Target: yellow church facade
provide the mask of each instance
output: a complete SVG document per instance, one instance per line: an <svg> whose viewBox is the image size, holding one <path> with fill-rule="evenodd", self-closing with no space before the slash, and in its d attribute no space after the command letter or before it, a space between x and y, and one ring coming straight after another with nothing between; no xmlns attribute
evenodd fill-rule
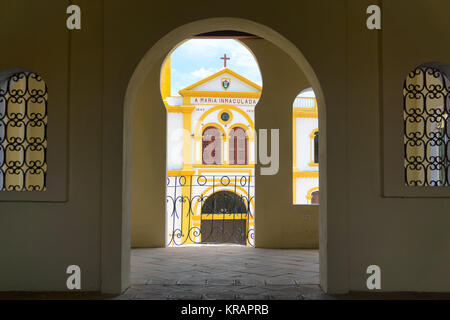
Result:
<svg viewBox="0 0 450 320"><path fill-rule="evenodd" d="M161 89L167 112L167 167L166 240L168 246L214 243L235 243L254 247L255 212L254 181L256 156L255 151L255 135L254 112L261 93L261 87L225 66L219 71L179 91L180 96L170 96L170 56L162 68Z"/></svg>

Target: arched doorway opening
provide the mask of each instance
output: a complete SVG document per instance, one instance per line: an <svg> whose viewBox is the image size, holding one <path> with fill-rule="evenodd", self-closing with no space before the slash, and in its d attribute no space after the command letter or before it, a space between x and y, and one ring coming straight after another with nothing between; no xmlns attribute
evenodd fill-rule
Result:
<svg viewBox="0 0 450 320"><path fill-rule="evenodd" d="M227 244L232 243L254 247L255 229L254 191L255 185L255 144L254 140L255 122L255 111L262 92L262 76L255 56L242 40L224 38L218 39L198 35L179 44L166 56L161 69L161 95L167 114L167 147L166 224L166 246L171 247L217 243ZM204 209L205 201L210 201L217 196L223 200L235 202L231 195L225 196L219 190L238 191L245 190L244 195L252 203L249 212L229 211L229 214L222 215L217 212L206 215ZM254 36L246 35L250 38L258 39Z"/></svg>
<svg viewBox="0 0 450 320"><path fill-rule="evenodd" d="M320 254L322 258L321 269L321 278L322 288L326 289L326 167L326 134L324 98L319 82L313 70L299 50L295 46L282 36L268 27L246 20L230 18L219 18L199 21L177 28L157 43L145 56L139 64L129 84L125 101L125 137L124 200L125 214L130 215L132 210L131 191L129 187L132 183L132 166L133 160L131 148L133 137L130 133L133 129L134 108L139 91L146 80L154 86L157 78L154 74L171 48L184 39L197 34L219 29L226 30L232 29L259 35L284 52L302 71L309 84L316 93L319 109L319 121L321 129L319 154L321 166L320 186L321 192L321 205L320 209L321 221L320 225L322 242L321 243ZM276 218L274 204L269 204L270 196L280 191L272 188L276 185L286 185L292 178L292 172L280 171L280 175L272 176L257 176L256 179L260 185L257 189L260 195L258 199L264 199L268 205L265 209L265 214L258 220L266 223L261 226L262 234L268 230L276 232L278 237L288 226L287 221L280 221L280 225L272 223ZM286 128L291 126L291 100L287 105L288 111L278 107L279 115L275 118L272 114L274 109L259 112L262 128ZM158 156L150 165L153 176L163 181L165 177L159 172L164 172L165 161L161 161ZM288 204L284 205L285 199L277 199L283 202L276 202L279 208L278 212L284 212L292 211L292 195L288 193ZM281 157L280 167L292 168L292 149L289 149L287 157ZM152 115L157 118L165 117L163 112L155 109L161 108L161 104L154 101L155 105L145 107L152 108ZM148 201L161 199L161 189L157 195L146 193ZM161 219L161 208L157 206L154 209L156 219ZM288 119L289 126L280 125L276 121L284 118ZM260 246L265 248L267 239L261 237ZM164 146L163 140L158 138L155 143ZM284 148L280 153L285 153ZM154 234L159 234L156 230ZM277 246L277 242L272 245Z"/></svg>

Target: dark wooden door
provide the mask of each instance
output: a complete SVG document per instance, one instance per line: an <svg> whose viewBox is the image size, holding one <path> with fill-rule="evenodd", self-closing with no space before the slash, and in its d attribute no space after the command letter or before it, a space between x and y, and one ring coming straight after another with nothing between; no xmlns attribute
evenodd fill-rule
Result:
<svg viewBox="0 0 450 320"><path fill-rule="evenodd" d="M201 235L202 243L230 243L237 244L246 245L246 219L230 219L222 220L202 219L201 224Z"/></svg>

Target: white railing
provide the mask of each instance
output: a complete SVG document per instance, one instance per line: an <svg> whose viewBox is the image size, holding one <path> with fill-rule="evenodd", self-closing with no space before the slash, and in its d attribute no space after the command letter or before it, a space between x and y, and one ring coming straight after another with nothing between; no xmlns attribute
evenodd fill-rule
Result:
<svg viewBox="0 0 450 320"><path fill-rule="evenodd" d="M316 98L312 97L297 97L294 102L292 107L309 108L316 108L317 106Z"/></svg>

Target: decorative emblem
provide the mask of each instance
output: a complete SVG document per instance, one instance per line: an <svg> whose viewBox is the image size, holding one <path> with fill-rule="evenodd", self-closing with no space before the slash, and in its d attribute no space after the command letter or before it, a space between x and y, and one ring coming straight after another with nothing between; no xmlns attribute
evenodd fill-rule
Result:
<svg viewBox="0 0 450 320"><path fill-rule="evenodd" d="M224 111L221 115L221 117L222 121L227 122L229 121L230 117L229 113L225 112Z"/></svg>
<svg viewBox="0 0 450 320"><path fill-rule="evenodd" d="M221 81L223 87L226 91L229 88L231 80L230 78L222 78Z"/></svg>
<svg viewBox="0 0 450 320"><path fill-rule="evenodd" d="M223 111L219 112L218 118L221 123L225 125L231 122L232 120L232 114L230 112L226 111Z"/></svg>

